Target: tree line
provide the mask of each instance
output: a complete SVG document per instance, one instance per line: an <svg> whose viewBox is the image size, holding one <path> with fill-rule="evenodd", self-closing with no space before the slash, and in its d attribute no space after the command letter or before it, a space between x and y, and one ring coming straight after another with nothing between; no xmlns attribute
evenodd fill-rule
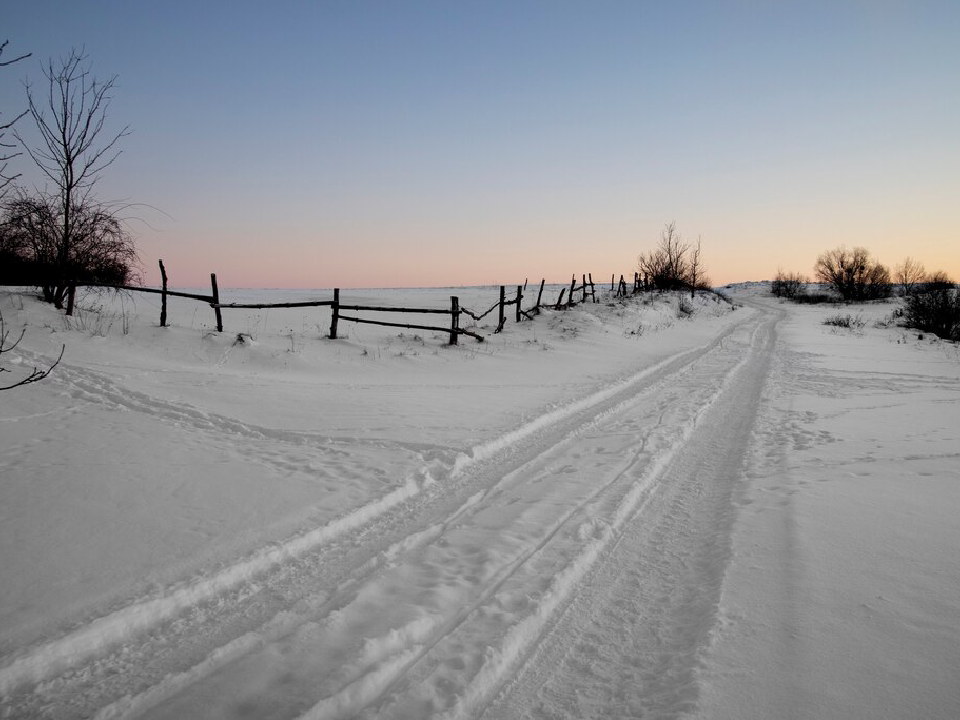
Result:
<svg viewBox="0 0 960 720"><path fill-rule="evenodd" d="M814 278L826 292L820 289L811 291L809 279L801 273L778 271L771 283L771 290L774 295L798 302L863 302L887 298L896 293L904 297L903 320L907 326L930 332L947 339L960 340L960 296L951 278L943 271L927 272L923 264L909 256L891 272L863 247L847 248L839 247L819 255L814 266Z"/></svg>

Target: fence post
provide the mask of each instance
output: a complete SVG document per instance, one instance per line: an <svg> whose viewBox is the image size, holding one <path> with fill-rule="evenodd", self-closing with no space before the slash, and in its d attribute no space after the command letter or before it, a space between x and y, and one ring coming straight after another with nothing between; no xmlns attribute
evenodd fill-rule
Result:
<svg viewBox="0 0 960 720"><path fill-rule="evenodd" d="M167 295L168 279L162 259L159 259L159 267L161 275L162 285L160 325L162 327L166 327L167 313Z"/></svg>
<svg viewBox="0 0 960 720"><path fill-rule="evenodd" d="M451 326L449 342L450 345L458 345L459 323L459 317L460 313L458 296L451 296Z"/></svg>
<svg viewBox="0 0 960 720"><path fill-rule="evenodd" d="M594 282L592 279L592 273L588 273L588 276L591 289L591 296L595 305L598 302L596 297L595 286Z"/></svg>
<svg viewBox="0 0 960 720"><path fill-rule="evenodd" d="M611 275L611 291L613 291L615 282L614 279L615 277L615 273Z"/></svg>
<svg viewBox="0 0 960 720"><path fill-rule="evenodd" d="M217 331L222 333L223 327L221 310L219 306L220 302L216 274L211 272L212 302L214 307L217 325Z"/></svg>
<svg viewBox="0 0 960 720"><path fill-rule="evenodd" d="M505 322L505 286L500 286L498 326L495 332L498 333L503 329Z"/></svg>
<svg viewBox="0 0 960 720"><path fill-rule="evenodd" d="M340 292L338 287L333 290L334 294L333 302L331 308L331 322L329 338L333 340L337 339L337 334L339 314Z"/></svg>
<svg viewBox="0 0 960 720"><path fill-rule="evenodd" d="M555 306L555 310L560 310L566 290L566 288L562 288L559 296L556 302Z"/></svg>
<svg viewBox="0 0 960 720"><path fill-rule="evenodd" d="M567 301L567 308L571 307L573 304L573 294L575 290L575 274L573 274L570 288Z"/></svg>
<svg viewBox="0 0 960 720"><path fill-rule="evenodd" d="M522 315L521 312L522 290L522 287L518 285L517 288L515 319L517 323L521 322Z"/></svg>
<svg viewBox="0 0 960 720"><path fill-rule="evenodd" d="M68 287L67 305L66 312L66 316L72 316L74 307L76 285L74 281L70 281Z"/></svg>
<svg viewBox="0 0 960 720"><path fill-rule="evenodd" d="M544 277L541 282L540 288L538 293L536 305L534 309L539 315L540 310L542 294L544 289L545 281Z"/></svg>

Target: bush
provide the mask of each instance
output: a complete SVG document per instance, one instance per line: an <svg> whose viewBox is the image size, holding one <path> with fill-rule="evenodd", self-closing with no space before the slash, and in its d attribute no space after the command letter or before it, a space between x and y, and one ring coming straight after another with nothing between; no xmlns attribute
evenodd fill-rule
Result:
<svg viewBox="0 0 960 720"><path fill-rule="evenodd" d="M777 274L771 282L771 293L778 297L794 298L798 295L803 294L807 283L807 279L799 273L786 273L778 269Z"/></svg>
<svg viewBox="0 0 960 720"><path fill-rule="evenodd" d="M848 314L846 315L837 315L825 319L822 324L842 328L860 330L866 325L861 315L853 316Z"/></svg>
<svg viewBox="0 0 960 720"><path fill-rule="evenodd" d="M676 228L676 224L672 222L665 225L657 248L638 257L638 269L644 289L667 290L689 289L692 293L697 289L708 289L710 280L705 277L703 263L700 257L700 246L699 239L695 247L683 240Z"/></svg>
<svg viewBox="0 0 960 720"><path fill-rule="evenodd" d="M4 204L0 213L0 282L17 285L34 285L41 288L45 300L61 307L71 283L99 283L113 285L127 284L136 277L137 255L134 243L122 220L108 207L89 201L78 203L69 212L71 226L68 235L64 237L65 215L58 198L48 195L30 196L20 192Z"/></svg>
<svg viewBox="0 0 960 720"><path fill-rule="evenodd" d="M838 302L838 298L830 293L822 292L808 293L804 292L796 295L791 300L798 304L820 304L829 303L833 304Z"/></svg>
<svg viewBox="0 0 960 720"><path fill-rule="evenodd" d="M887 268L873 259L865 248L857 247L851 250L841 247L826 252L818 257L815 266L815 273L818 280L832 288L846 301L859 301L872 300L887 297L891 294L890 272Z"/></svg>
<svg viewBox="0 0 960 720"><path fill-rule="evenodd" d="M904 321L907 326L933 333L942 338L956 341L960 339L960 293L955 289L948 287L938 287L932 290L912 295L907 298L904 314Z"/></svg>

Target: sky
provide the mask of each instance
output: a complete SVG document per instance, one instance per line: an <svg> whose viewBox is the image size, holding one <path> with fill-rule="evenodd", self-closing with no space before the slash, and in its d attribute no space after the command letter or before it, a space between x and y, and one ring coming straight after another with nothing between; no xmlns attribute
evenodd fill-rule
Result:
<svg viewBox="0 0 960 720"><path fill-rule="evenodd" d="M385 287L508 284L592 273L595 279L634 272L638 253L653 249L665 224L673 221L685 239L700 242L713 284L769 279L778 269L810 275L817 255L840 245L866 247L891 268L908 256L960 278L960 2L889 1L552 2L228 2L5 1L0 39L10 40L4 60L29 51L31 58L0 70L0 110L6 119L25 108L24 78L42 88L42 63L83 47L98 79L118 78L104 133L132 130L120 143L122 154L97 182L98 199L136 204L128 213L148 284L159 283L157 260L163 258L172 286L201 286L214 271L223 287ZM27 185L43 182L24 156L13 162ZM32 138L26 117L17 128Z"/></svg>

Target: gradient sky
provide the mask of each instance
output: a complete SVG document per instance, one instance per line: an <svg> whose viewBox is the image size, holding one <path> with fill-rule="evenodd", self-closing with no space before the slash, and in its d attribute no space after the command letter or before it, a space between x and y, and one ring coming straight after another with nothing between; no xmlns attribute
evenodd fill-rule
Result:
<svg viewBox="0 0 960 720"><path fill-rule="evenodd" d="M156 258L163 258L174 286L201 285L216 271L223 287L357 287L498 284L592 272L596 279L634 271L637 253L653 247L665 222L674 221L687 239L701 236L708 273L715 284L770 278L778 268L810 274L817 254L840 244L865 246L891 267L908 255L960 278L960 1L752 2L234 2L99 2L4 2L0 39L10 39L6 58L30 51L34 57L0 71L0 105L6 118L25 107L22 78L42 81L41 62L83 45L98 77L120 76L107 126L133 129L96 189L100 199L145 203L133 224L148 283L159 283ZM26 181L40 182L24 157L14 162Z"/></svg>

